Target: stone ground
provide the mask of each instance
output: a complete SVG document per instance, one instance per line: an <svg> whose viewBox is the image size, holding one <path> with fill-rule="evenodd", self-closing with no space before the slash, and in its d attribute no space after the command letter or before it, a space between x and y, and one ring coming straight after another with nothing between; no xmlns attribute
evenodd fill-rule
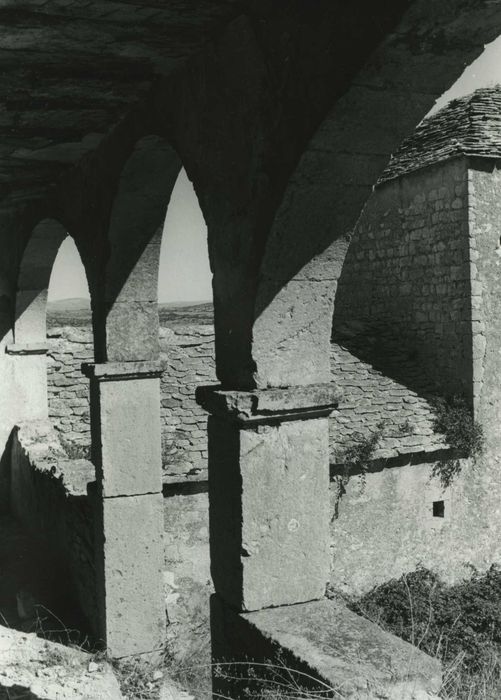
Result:
<svg viewBox="0 0 501 700"><path fill-rule="evenodd" d="M80 650L45 640L33 634L26 633L0 626L0 700L124 700L118 682L110 665L106 661L98 660Z"/></svg>

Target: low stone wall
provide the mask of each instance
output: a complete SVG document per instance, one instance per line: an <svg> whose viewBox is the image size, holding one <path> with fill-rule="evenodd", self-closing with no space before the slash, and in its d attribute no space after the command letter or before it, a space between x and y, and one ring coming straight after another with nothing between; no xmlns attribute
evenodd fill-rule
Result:
<svg viewBox="0 0 501 700"><path fill-rule="evenodd" d="M421 567L436 571L442 579L451 584L470 577L473 566L482 572L499 560L498 537L492 534L500 529L499 516L489 504L494 500L488 493L495 490L488 458L480 458L477 464L462 459L460 472L446 488L435 471L440 459L438 455L427 460L422 455L416 459L406 459L405 463L385 467L384 462L372 468L368 474L355 476L340 491L332 484L333 519L331 525L331 586L350 595L363 594L373 587Z"/></svg>
<svg viewBox="0 0 501 700"><path fill-rule="evenodd" d="M57 434L46 422L33 422L19 426L13 436L11 456L11 484L10 503L13 514L22 524L26 530L44 538L54 556L61 564L69 578L70 585L65 588L70 596L74 594L91 631L97 617L96 610L94 548L94 524L93 503L87 492L87 485L95 479L93 464L85 460L68 460L61 448Z"/></svg>

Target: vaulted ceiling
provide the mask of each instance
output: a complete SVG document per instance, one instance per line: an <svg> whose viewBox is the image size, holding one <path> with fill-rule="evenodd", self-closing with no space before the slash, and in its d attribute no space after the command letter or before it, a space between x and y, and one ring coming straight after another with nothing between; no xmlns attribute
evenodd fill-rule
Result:
<svg viewBox="0 0 501 700"><path fill-rule="evenodd" d="M53 180L65 165L72 164L96 146L102 137L149 89L156 77L168 75L185 59L201 48L219 28L239 12L239 3L234 0L122 0L115 2L100 0L0 0L0 198L27 190L33 191Z"/></svg>

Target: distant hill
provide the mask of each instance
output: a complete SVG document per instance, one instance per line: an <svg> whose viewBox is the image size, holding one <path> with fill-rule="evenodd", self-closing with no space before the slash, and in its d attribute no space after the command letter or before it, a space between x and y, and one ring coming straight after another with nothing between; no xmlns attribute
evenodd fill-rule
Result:
<svg viewBox="0 0 501 700"><path fill-rule="evenodd" d="M188 323L204 325L213 324L213 306L211 302L169 302L158 304L160 325L164 326L173 325L184 325ZM63 325L80 326L91 325L91 313L89 300L81 298L72 298L48 302L47 310L47 322L50 327Z"/></svg>
<svg viewBox="0 0 501 700"><path fill-rule="evenodd" d="M212 302L184 302L180 303L162 303L158 305L160 326L181 325L188 323L203 325L208 325L213 323L213 306Z"/></svg>
<svg viewBox="0 0 501 700"><path fill-rule="evenodd" d="M90 300L83 298L71 298L59 300L49 301L47 305L47 322L49 326L65 325L80 326L90 325L91 321L91 317Z"/></svg>

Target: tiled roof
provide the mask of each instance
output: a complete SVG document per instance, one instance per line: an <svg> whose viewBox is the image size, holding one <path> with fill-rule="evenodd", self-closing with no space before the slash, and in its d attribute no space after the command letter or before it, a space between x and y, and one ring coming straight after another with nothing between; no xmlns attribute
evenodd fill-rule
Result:
<svg viewBox="0 0 501 700"><path fill-rule="evenodd" d="M398 150L392 157L379 182L385 181L450 158L462 155L495 158L501 158L501 84L490 88L482 88L467 96L452 101L438 112L423 120L412 135L404 141Z"/></svg>
<svg viewBox="0 0 501 700"><path fill-rule="evenodd" d="M448 449L448 445L433 431L434 413L429 398L391 377L360 358L341 344L333 343L331 353L331 372L333 381L344 391L344 397L338 409L332 415L330 420L331 446L331 459L333 463L342 463L345 450L376 432L381 435L374 455L375 459L392 458L415 453L428 453Z"/></svg>

